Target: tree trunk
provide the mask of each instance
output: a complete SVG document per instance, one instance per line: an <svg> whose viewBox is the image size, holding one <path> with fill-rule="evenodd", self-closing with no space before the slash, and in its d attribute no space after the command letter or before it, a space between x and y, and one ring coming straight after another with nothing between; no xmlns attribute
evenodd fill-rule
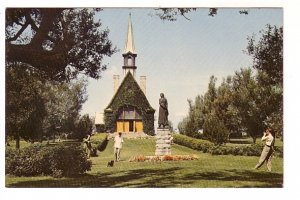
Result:
<svg viewBox="0 0 300 200"><path fill-rule="evenodd" d="M20 148L20 137L18 133L17 133L15 138L16 142L16 149L19 150Z"/></svg>
<svg viewBox="0 0 300 200"><path fill-rule="evenodd" d="M256 137L252 137L253 143L254 144L256 144L256 140L257 138Z"/></svg>

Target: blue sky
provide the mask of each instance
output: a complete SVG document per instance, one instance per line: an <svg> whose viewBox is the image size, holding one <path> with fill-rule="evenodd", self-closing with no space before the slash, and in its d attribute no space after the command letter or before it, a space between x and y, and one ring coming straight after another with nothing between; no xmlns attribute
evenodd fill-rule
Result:
<svg viewBox="0 0 300 200"><path fill-rule="evenodd" d="M108 64L108 69L102 73L102 78L98 80L89 79L88 94L88 101L84 104L81 114L87 113L94 117L96 112L103 112L103 109L107 106L113 95L113 82L112 75L118 74L122 77L122 70L123 58L121 54L124 48L126 38L129 13L131 13L135 46L138 55L136 60L137 70L137 80L139 83L139 76L143 75L147 76L147 98L152 106L158 111L158 101L160 92L164 92L169 104L169 118L175 126L188 113L188 106L187 99L193 99L199 94L204 94L207 88L210 75L215 75L218 79L217 85L227 76L232 74L237 70L243 67L251 66L251 57L243 53L247 45L247 37L255 33L259 39L259 31L265 28L266 24L281 26L283 25L283 10L279 8L249 9L249 15L240 15L237 8L233 9L227 8L219 9L218 14L214 17L208 16L208 8L199 9L186 15L190 20L180 18L174 22L163 21L154 15L154 9L147 9L139 8L135 9L115 8L105 9L98 14L96 18L101 20L104 28L106 27L110 30L109 37L113 43L120 51L116 53L110 58L105 58L104 62ZM157 118L157 111L155 115Z"/></svg>

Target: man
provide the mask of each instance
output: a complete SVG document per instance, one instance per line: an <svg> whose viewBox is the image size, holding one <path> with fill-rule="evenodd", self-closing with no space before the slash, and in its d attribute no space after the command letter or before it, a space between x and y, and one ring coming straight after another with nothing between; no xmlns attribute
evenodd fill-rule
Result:
<svg viewBox="0 0 300 200"><path fill-rule="evenodd" d="M274 144L275 140L271 132L271 130L269 127L264 133L262 138L260 139L263 141L265 141L265 145L261 154L259 161L255 167L255 169L257 169L261 167L264 163L265 162L267 162L267 167L268 171L271 171L272 165L271 163L273 155L274 149Z"/></svg>
<svg viewBox="0 0 300 200"><path fill-rule="evenodd" d="M163 93L161 93L160 96L161 98L159 100L159 113L158 124L159 128L165 128L163 127L168 126L168 103L166 98L165 98Z"/></svg>
<svg viewBox="0 0 300 200"><path fill-rule="evenodd" d="M114 149L115 161L118 162L120 161L120 152L122 147L122 143L125 141L123 141L122 132L119 132L118 135L115 136L114 141Z"/></svg>

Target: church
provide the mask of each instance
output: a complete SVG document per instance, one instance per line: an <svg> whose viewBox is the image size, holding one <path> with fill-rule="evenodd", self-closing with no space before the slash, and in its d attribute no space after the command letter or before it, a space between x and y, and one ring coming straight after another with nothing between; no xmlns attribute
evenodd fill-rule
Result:
<svg viewBox="0 0 300 200"><path fill-rule="evenodd" d="M104 121L106 129L107 129L113 132L134 133L144 133L150 135L154 135L154 117L155 109L153 109L146 97L146 76L140 76L140 84L137 83L136 78L136 69L137 71L136 60L137 54L135 48L133 36L133 31L132 27L131 16L129 16L127 38L122 56L124 61L122 68L123 70L123 79L119 85L119 75L113 75L114 85L114 94L110 102L104 111Z"/></svg>

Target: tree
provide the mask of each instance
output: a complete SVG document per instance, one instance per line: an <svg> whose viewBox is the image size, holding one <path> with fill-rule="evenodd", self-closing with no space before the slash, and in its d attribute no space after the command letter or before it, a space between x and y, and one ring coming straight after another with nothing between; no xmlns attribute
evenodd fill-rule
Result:
<svg viewBox="0 0 300 200"><path fill-rule="evenodd" d="M260 95L263 100L261 106L261 110L264 111L267 118L264 122L268 126L272 127L277 133L277 135L282 135L283 129L283 28L269 25L267 25L265 30L260 31L261 35L260 39L257 42L254 36L248 38L248 45L246 49L246 53L252 57L253 61L253 68L257 70L257 80L260 87L259 91Z"/></svg>
<svg viewBox="0 0 300 200"><path fill-rule="evenodd" d="M180 134L188 135L186 133L188 132L186 130L187 126L188 116L184 118L178 123L178 129Z"/></svg>
<svg viewBox="0 0 300 200"><path fill-rule="evenodd" d="M240 137L242 132L241 119L239 115L238 110L233 104L233 96L232 81L232 77L228 76L226 80L224 79L220 86L217 89L217 94L216 98L214 102L214 110L216 115L224 124L229 131L230 133L230 137Z"/></svg>
<svg viewBox="0 0 300 200"><path fill-rule="evenodd" d="M227 142L229 136L229 132L228 130L222 121L216 116L214 112L213 112L209 114L208 114L205 120L205 122L203 126L203 134L205 138L218 145L220 145Z"/></svg>
<svg viewBox="0 0 300 200"><path fill-rule="evenodd" d="M43 85L45 84L41 80L39 76L34 69L27 65L20 63L13 63L6 66L6 113L5 117L6 129L6 137L12 136L16 141L16 148L19 149L20 145L20 138L27 140L33 140L42 136L42 123L46 113L45 103L45 99L42 95Z"/></svg>
<svg viewBox="0 0 300 200"><path fill-rule="evenodd" d="M217 90L215 85L217 80L214 76L210 76L210 81L208 85L208 91L203 95L205 96L198 96L195 98L195 102L194 104L192 100L188 99L189 108L189 112L187 117L183 119L182 123L179 123L180 126L179 131L181 128L181 133L195 138L201 138L201 135L198 133L200 129L203 129L203 126L206 116L213 111L213 105L215 100L217 96Z"/></svg>
<svg viewBox="0 0 300 200"><path fill-rule="evenodd" d="M51 136L63 132L72 132L76 128L74 123L79 117L79 113L83 104L86 100L86 82L82 80L81 81L66 83L56 83L53 81L44 81L33 67L20 63L15 63L6 65L6 122L6 137L13 137L16 141L16 147L18 150L19 146L20 138L30 141L42 140L42 136Z"/></svg>
<svg viewBox="0 0 300 200"><path fill-rule="evenodd" d="M266 118L266 116L262 109L261 105L262 101L261 97L259 94L259 86L251 69L250 68L246 69L242 69L239 71L237 71L233 77L233 104L238 110L238 115L240 116L242 125L246 130L246 131L252 138L254 143L256 142L256 138L261 135L265 127L263 122Z"/></svg>
<svg viewBox="0 0 300 200"><path fill-rule="evenodd" d="M283 28L281 27L279 28L275 26L267 25L265 30L260 31L261 37L257 42L254 36L248 38L248 45L246 49L246 53L252 57L253 63L253 68L257 70L260 73L258 77L260 84L267 85L277 85L282 88L283 80Z"/></svg>
<svg viewBox="0 0 300 200"><path fill-rule="evenodd" d="M83 103L87 100L86 89L87 84L85 80L80 80L75 82L75 81L68 83L62 83L58 84L53 82L49 82L45 87L44 95L47 99L45 105L47 112L47 117L44 119L43 124L45 135L49 136L53 136L53 139L55 139L55 134L65 133L69 133L74 132L76 128L74 123L79 119L80 113L79 115Z"/></svg>
<svg viewBox="0 0 300 200"><path fill-rule="evenodd" d="M89 134L93 133L92 132L94 122L92 121L88 114L86 114L81 117L80 118L76 123L76 128L74 133L74 137L77 139L81 140Z"/></svg>
<svg viewBox="0 0 300 200"><path fill-rule="evenodd" d="M197 8L159 8L154 10L156 10L156 15L162 20L172 21L176 21L178 17L178 16L183 17L188 20L191 20L185 15L189 13L197 10ZM210 16L214 17L218 12L218 8L209 8L208 12L208 16ZM241 10L239 10L239 14L243 14L248 15L249 11L250 10L243 9Z"/></svg>
<svg viewBox="0 0 300 200"><path fill-rule="evenodd" d="M68 80L77 77L78 73L82 73L93 78L99 78L101 71L105 70L107 66L101 62L104 56L111 56L116 50L108 38L109 29L101 30L101 21L95 22L93 18L96 12L100 12L100 9L78 9L56 8L8 8L6 11L6 62L21 62L30 65L36 69L41 71L48 79L57 80Z"/></svg>

